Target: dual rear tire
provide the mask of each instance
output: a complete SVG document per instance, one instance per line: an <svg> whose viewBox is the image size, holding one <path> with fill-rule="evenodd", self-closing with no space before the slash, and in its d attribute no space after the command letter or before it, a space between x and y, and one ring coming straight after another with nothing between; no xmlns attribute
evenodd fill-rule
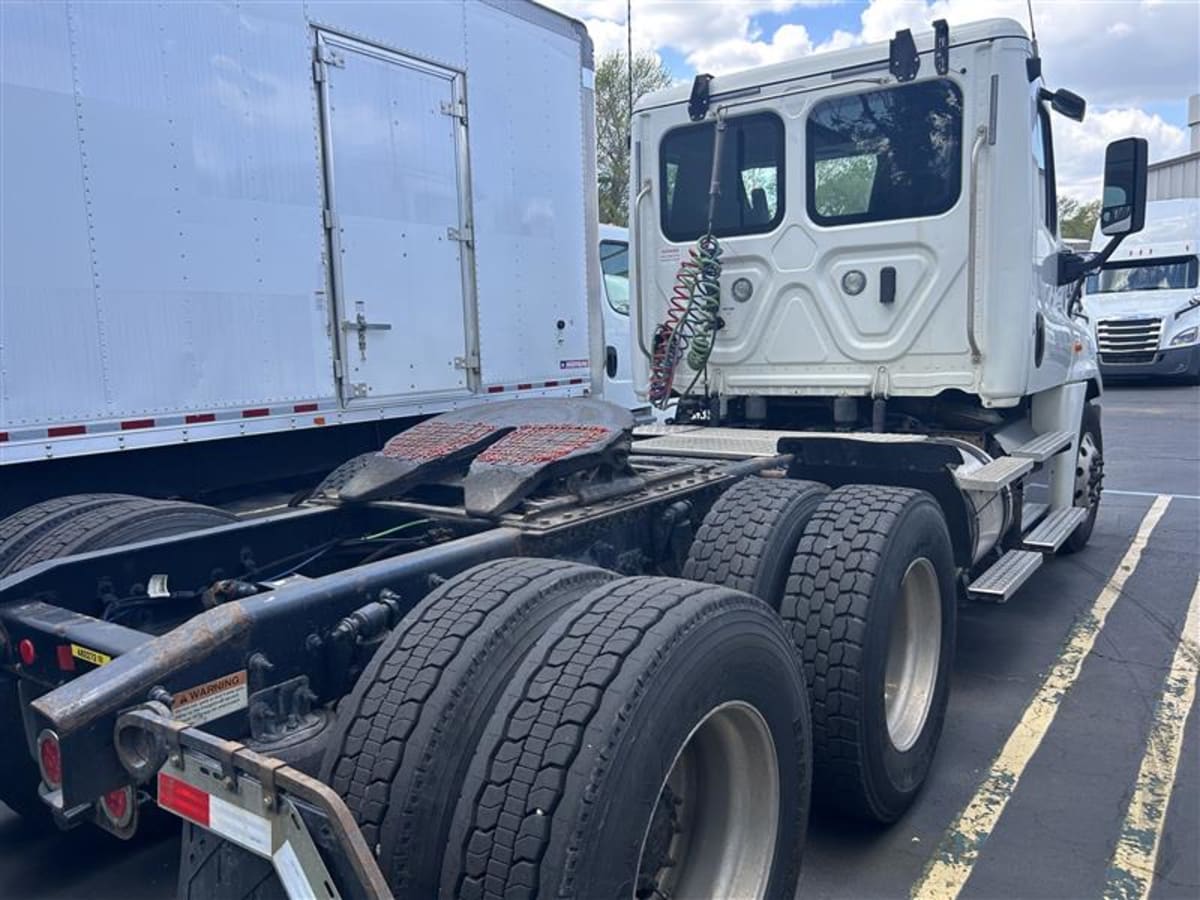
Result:
<svg viewBox="0 0 1200 900"><path fill-rule="evenodd" d="M871 485L848 485L832 491L815 483L762 477L742 480L717 500L702 525L683 572L690 578L742 588L763 598L779 613L802 665L812 709L815 801L826 810L879 823L893 823L911 805L929 773L945 714L955 638L955 567L948 529L938 503L924 491Z"/></svg>

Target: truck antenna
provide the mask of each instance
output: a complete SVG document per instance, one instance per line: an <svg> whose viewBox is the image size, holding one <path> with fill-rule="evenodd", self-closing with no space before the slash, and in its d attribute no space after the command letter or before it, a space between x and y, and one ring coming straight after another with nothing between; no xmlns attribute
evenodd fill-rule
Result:
<svg viewBox="0 0 1200 900"><path fill-rule="evenodd" d="M1031 39L1033 54L1034 59L1039 58L1038 46L1035 23L1032 5L1032 0L1027 0L1027 8L1030 25Z"/></svg>
<svg viewBox="0 0 1200 900"><path fill-rule="evenodd" d="M627 70L628 92L628 113L631 121L634 101L633 70L632 31L632 0L627 0Z"/></svg>

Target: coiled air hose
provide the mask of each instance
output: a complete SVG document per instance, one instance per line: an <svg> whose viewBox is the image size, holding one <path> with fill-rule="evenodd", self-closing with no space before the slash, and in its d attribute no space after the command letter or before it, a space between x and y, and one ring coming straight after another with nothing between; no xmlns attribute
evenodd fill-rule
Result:
<svg viewBox="0 0 1200 900"><path fill-rule="evenodd" d="M720 185L719 176L721 152L726 125L723 110L719 110L714 133L713 161L709 195L707 229L680 265L668 304L667 317L655 330L650 368L649 401L658 408L664 409L671 400L674 378L680 361L684 358L696 376L683 394L687 395L706 367L712 352L720 322L720 287L722 247L712 231Z"/></svg>

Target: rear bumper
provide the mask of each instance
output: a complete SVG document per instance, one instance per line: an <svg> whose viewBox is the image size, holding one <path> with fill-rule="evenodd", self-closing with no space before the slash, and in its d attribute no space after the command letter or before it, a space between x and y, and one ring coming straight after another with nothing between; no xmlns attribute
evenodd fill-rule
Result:
<svg viewBox="0 0 1200 900"><path fill-rule="evenodd" d="M1153 354L1153 359L1136 363L1118 363L1106 362L1103 353L1100 359L1100 367L1103 378L1110 380L1138 377L1200 377L1200 344L1192 346L1160 350Z"/></svg>

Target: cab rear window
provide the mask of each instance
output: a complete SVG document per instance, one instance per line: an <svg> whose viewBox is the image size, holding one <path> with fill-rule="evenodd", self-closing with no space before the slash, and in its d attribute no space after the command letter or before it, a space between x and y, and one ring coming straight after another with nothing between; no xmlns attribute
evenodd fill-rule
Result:
<svg viewBox="0 0 1200 900"><path fill-rule="evenodd" d="M764 233L774 229L784 216L784 126L778 116L767 112L728 119L721 152L720 193L714 215L712 232L719 237ZM665 135L660 146L660 216L664 235L673 242L693 241L708 231L708 208L714 144L714 122L705 122L674 129Z"/></svg>
<svg viewBox="0 0 1200 900"><path fill-rule="evenodd" d="M936 215L951 209L961 193L962 93L950 79L934 79L897 87L838 96L816 103L806 123L808 215L815 223L828 226L904 219Z"/></svg>

